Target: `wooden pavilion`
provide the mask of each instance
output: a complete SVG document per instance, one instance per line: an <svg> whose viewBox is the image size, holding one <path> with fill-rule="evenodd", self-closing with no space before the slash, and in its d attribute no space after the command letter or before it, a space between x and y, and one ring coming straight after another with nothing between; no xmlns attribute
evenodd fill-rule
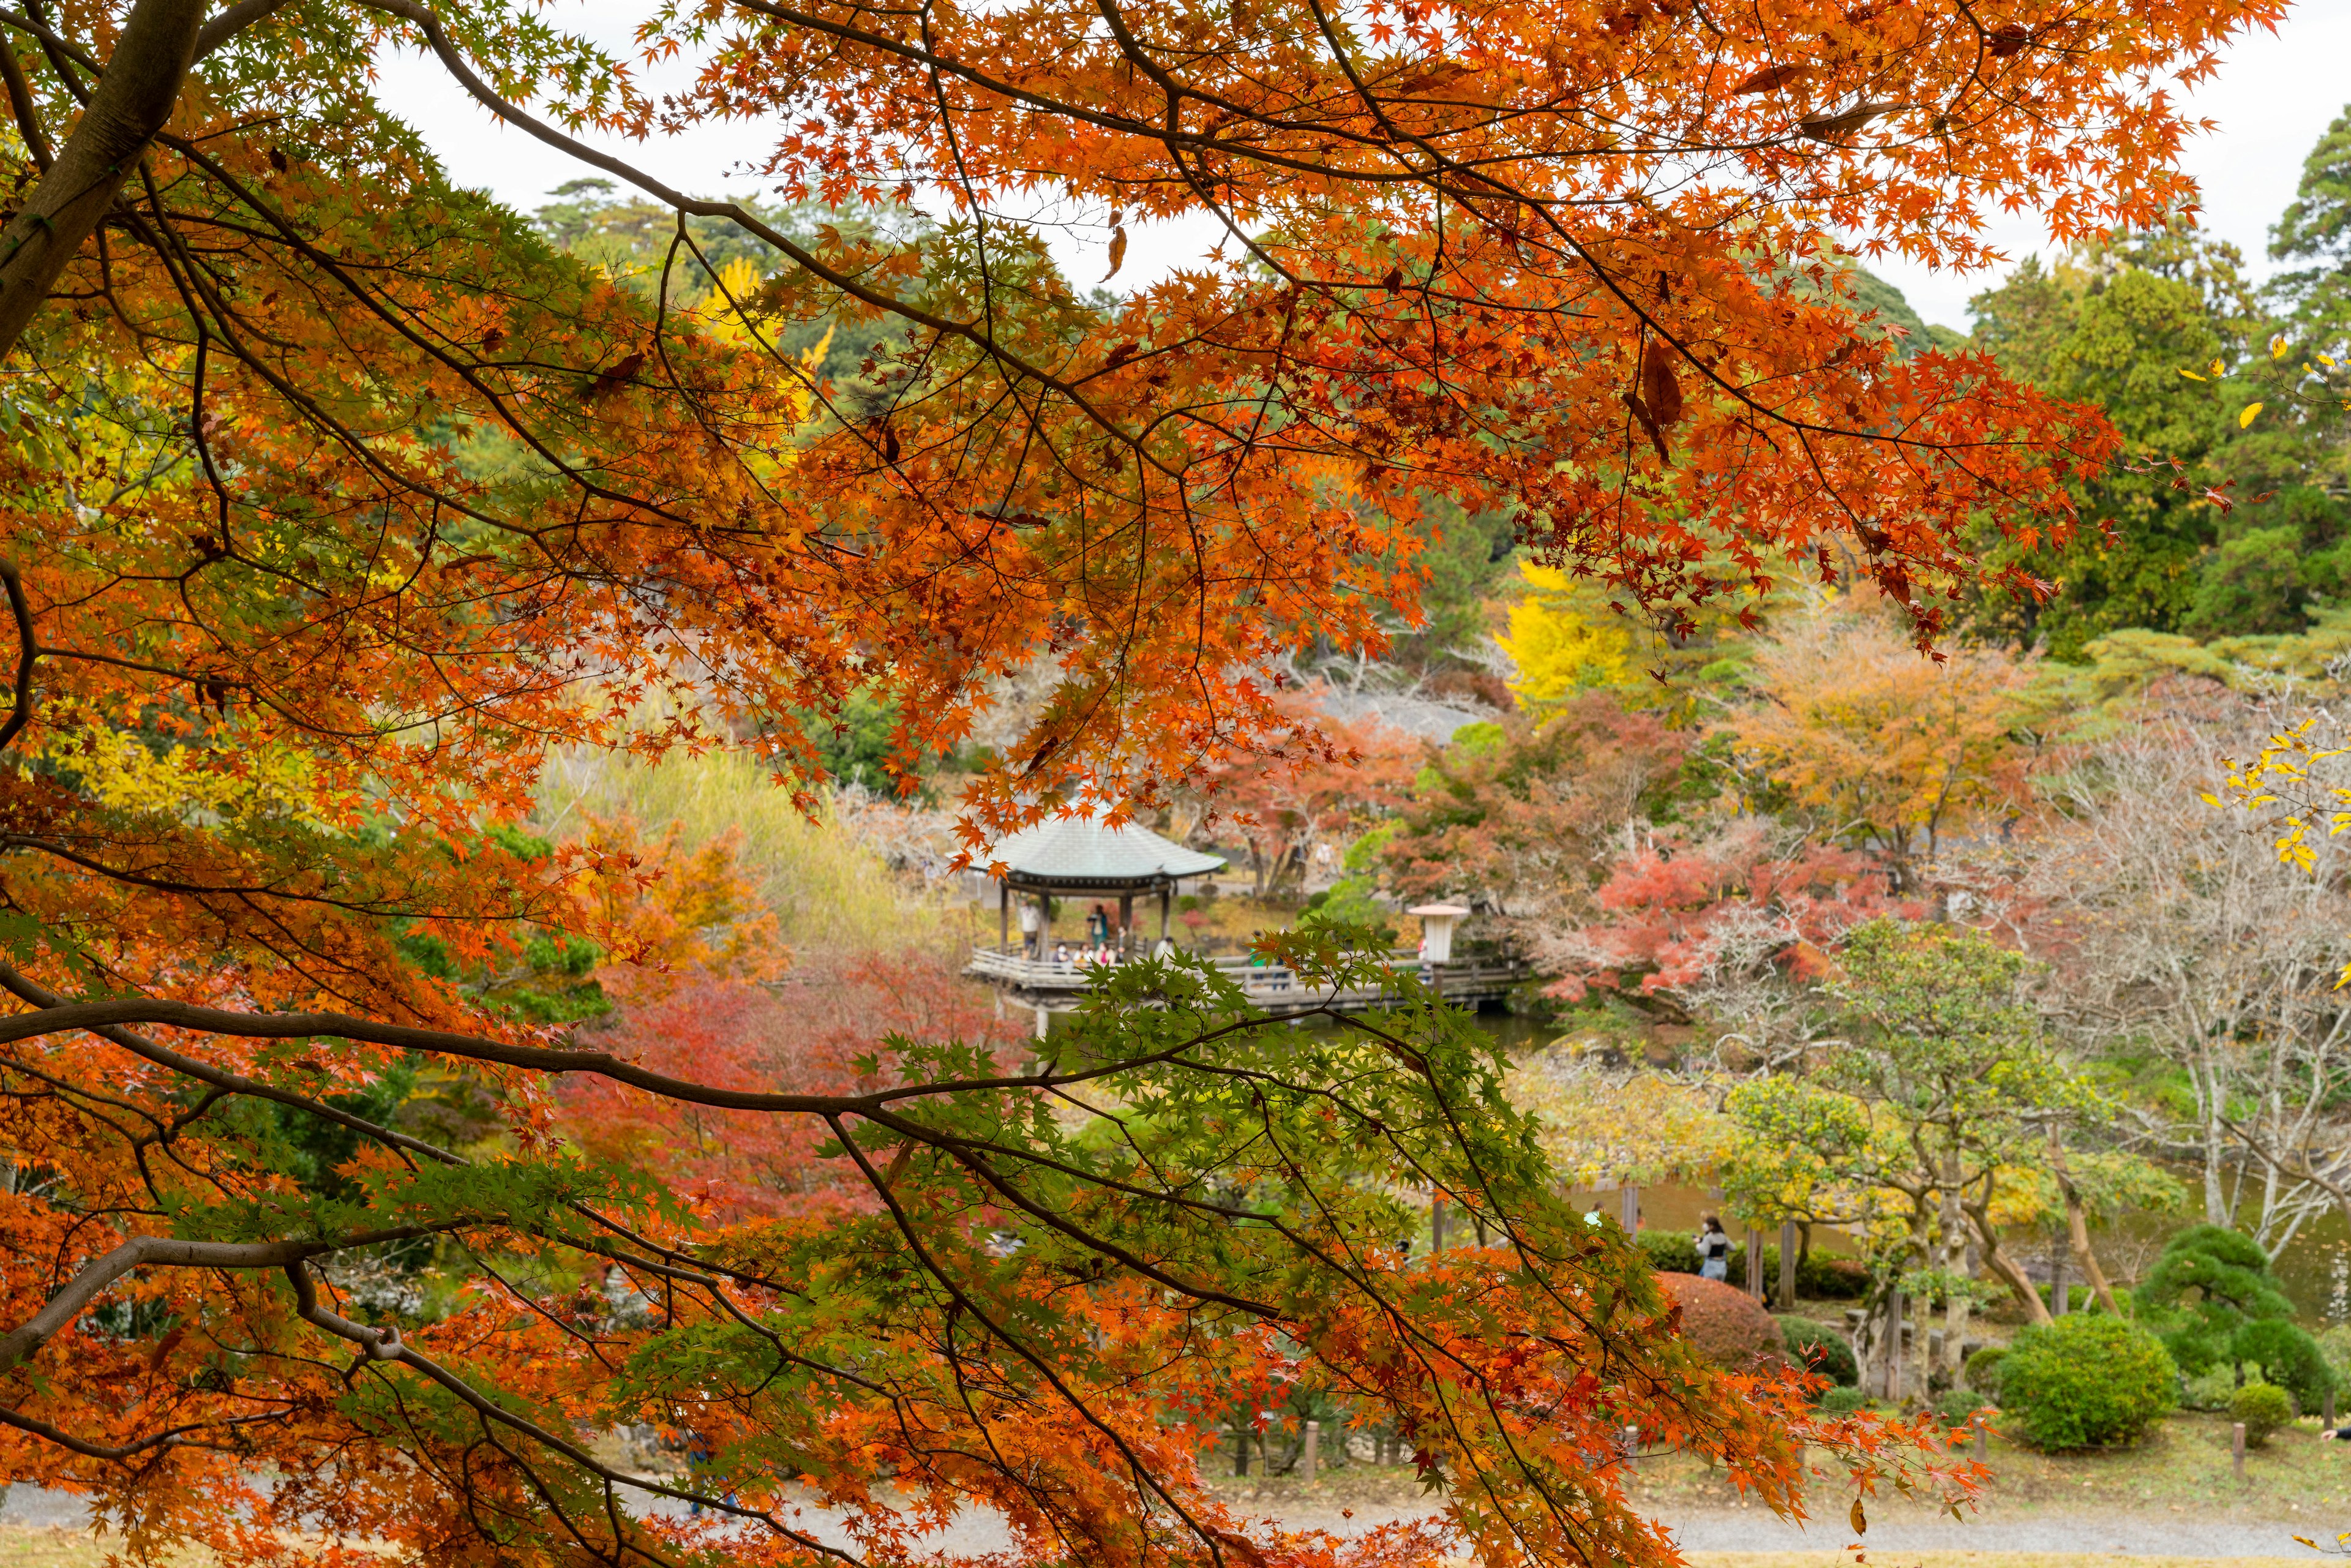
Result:
<svg viewBox="0 0 2351 1568"><path fill-rule="evenodd" d="M1040 904L1040 958L1051 943L1050 899L1057 895L1100 901L1117 897L1122 939L1131 939L1135 895L1155 894L1159 900L1159 941L1168 940L1175 890L1181 880L1208 875L1226 867L1225 858L1186 849L1136 823L1113 827L1096 818L1070 817L1051 820L1008 837L975 859L1007 867L999 883L999 940L1003 953L1012 954L1011 911L1015 894L1034 897Z"/></svg>
<svg viewBox="0 0 2351 1568"><path fill-rule="evenodd" d="M1168 942L1173 901L1178 883L1224 869L1223 858L1186 849L1137 825L1112 828L1094 819L1069 818L1052 821L1008 838L976 859L1007 867L999 883L999 945L976 948L967 973L995 988L1004 1002L1034 1009L1038 1034L1045 1034L1050 1014L1072 1009L1101 969L1083 951L1066 961L1055 960L1048 901L1054 895L1119 902L1119 925L1128 950L1110 956L1114 964L1134 955L1133 904L1137 894L1159 897L1159 944ZM1474 1008L1503 998L1528 972L1523 963L1502 956L1454 961L1451 951L1452 926L1469 911L1458 905L1428 905L1411 910L1430 938L1426 948L1378 955L1390 970L1416 972L1456 1004ZM1248 953L1209 960L1238 985L1252 1004L1278 1016L1311 1011L1355 1010L1390 1006L1403 995L1399 985L1375 981L1342 990L1311 989L1287 967ZM1011 915L1015 895L1036 898L1040 904L1039 946L1033 955L1016 940Z"/></svg>

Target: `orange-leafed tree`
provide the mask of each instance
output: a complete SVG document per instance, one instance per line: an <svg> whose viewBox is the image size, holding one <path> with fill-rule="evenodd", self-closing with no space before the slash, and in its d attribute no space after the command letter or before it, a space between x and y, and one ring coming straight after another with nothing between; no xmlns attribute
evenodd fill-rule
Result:
<svg viewBox="0 0 2351 1568"><path fill-rule="evenodd" d="M1413 593L1421 498L1509 515L1542 563L1587 572L1674 631L1706 605L1849 555L1931 639L1986 517L2027 542L2071 530L2065 487L2112 449L2098 416L2008 382L1984 360L1902 351L1854 306L1829 236L1943 262L1985 260L1980 214L2031 206L2064 239L2176 210L2180 119L2147 78L2207 73L2232 29L2276 20L2274 0L2189 0L2087 12L2021 0L1725 9L1708 0L1585 0L1540 6L1071 5L893 9L825 0L711 0L643 8L639 44L690 78L660 98L549 11L446 0L78 0L0 15L15 205L0 236L0 573L14 644L0 768L0 1458L14 1480L84 1490L146 1550L193 1538L235 1560L350 1557L322 1529L435 1563L893 1561L960 1508L998 1511L1024 1560L1209 1565L1426 1560L1661 1562L1667 1544L1625 1500L1617 1433L1698 1448L1791 1507L1807 1439L1882 1466L1882 1430L1805 1417L1787 1387L1698 1366L1635 1256L1562 1207L1493 1057L1433 1008L1323 1032L1264 1028L1210 978L1132 966L1083 1020L1009 1065L946 1025L852 1060L854 1085L757 1084L664 1071L502 1006L496 985L542 946L664 968L731 942L692 923L662 854L590 840L550 850L516 836L555 747L754 746L799 788L852 703L894 706L899 767L961 739L1006 674L1047 662L1057 684L969 800L971 844L1070 799L1123 812L1286 733L1267 670L1306 645L1367 651ZM1446 1527L1333 1542L1238 1518L1199 1482L1200 1416L1280 1374L1400 1426L1454 1500ZM491 203L452 188L376 88L376 50L415 47L485 110L675 213L675 241L643 279L576 265ZM644 1166L565 1138L556 1082L571 1077L810 1127L863 1207L716 1215ZM608 149L720 119L771 126L766 183L873 220L814 222L672 190ZM1040 225L1090 225L1114 275L1134 225L1183 218L1223 235L1217 254L1112 303L1065 281ZM1395 1252L1404 1200L1435 1186L1483 1215L1497 1246L1429 1262ZM402 1121L406 1076L465 1073L497 1122L460 1144ZM693 1432L688 1478L624 1475L600 1437L646 1421ZM832 322L874 348L830 380L805 350ZM650 1310L609 1314L589 1286L619 1270Z"/></svg>
<svg viewBox="0 0 2351 1568"><path fill-rule="evenodd" d="M1872 610L1834 610L1795 618L1759 651L1752 671L1756 697L1728 726L1761 792L1783 798L1820 841L1865 848L1884 857L1899 887L1914 886L1919 871L1954 834L2002 830L2031 808L2027 777L2038 758L2024 699L2029 673L1997 650L1959 649L1931 659L1923 657Z"/></svg>

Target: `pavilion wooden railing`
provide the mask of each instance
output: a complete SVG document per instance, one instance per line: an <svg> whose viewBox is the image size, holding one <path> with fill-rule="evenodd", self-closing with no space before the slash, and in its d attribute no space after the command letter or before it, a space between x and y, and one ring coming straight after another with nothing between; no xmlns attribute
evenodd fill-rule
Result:
<svg viewBox="0 0 2351 1568"><path fill-rule="evenodd" d="M1309 989L1287 967L1255 963L1246 956L1212 957L1209 962L1238 981L1249 998L1259 1005L1277 1004L1277 1010L1325 1004L1343 1009L1369 1006L1399 998L1400 990L1387 986L1361 987L1320 993ZM1020 949L976 947L967 973L1013 989L1032 994L1077 993L1092 983L1096 965L1028 957ZM1405 949L1384 956L1390 970L1404 973L1426 971L1443 995L1458 999L1497 998L1528 975L1527 966L1511 960L1479 959L1424 965L1416 953Z"/></svg>

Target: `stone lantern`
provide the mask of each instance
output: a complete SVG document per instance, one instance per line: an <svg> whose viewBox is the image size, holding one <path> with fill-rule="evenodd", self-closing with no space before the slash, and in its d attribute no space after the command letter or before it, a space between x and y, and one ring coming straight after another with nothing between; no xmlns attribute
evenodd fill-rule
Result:
<svg viewBox="0 0 2351 1568"><path fill-rule="evenodd" d="M1407 908L1405 913L1419 918L1422 924L1425 962L1438 964L1450 961L1453 935L1458 921L1472 912L1466 906L1448 904L1432 904Z"/></svg>

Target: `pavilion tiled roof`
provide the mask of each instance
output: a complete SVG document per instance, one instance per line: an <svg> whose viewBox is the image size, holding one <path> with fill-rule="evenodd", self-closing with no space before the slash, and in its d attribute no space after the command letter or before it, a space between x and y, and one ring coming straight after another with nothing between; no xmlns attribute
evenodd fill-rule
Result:
<svg viewBox="0 0 2351 1568"><path fill-rule="evenodd" d="M1225 858L1187 849L1134 823L1111 828L1098 819L1070 817L1048 821L1008 837L975 858L981 865L1000 862L1008 867L1006 881L1011 885L1044 888L1138 889L1161 886L1177 878L1203 875L1225 868Z"/></svg>

